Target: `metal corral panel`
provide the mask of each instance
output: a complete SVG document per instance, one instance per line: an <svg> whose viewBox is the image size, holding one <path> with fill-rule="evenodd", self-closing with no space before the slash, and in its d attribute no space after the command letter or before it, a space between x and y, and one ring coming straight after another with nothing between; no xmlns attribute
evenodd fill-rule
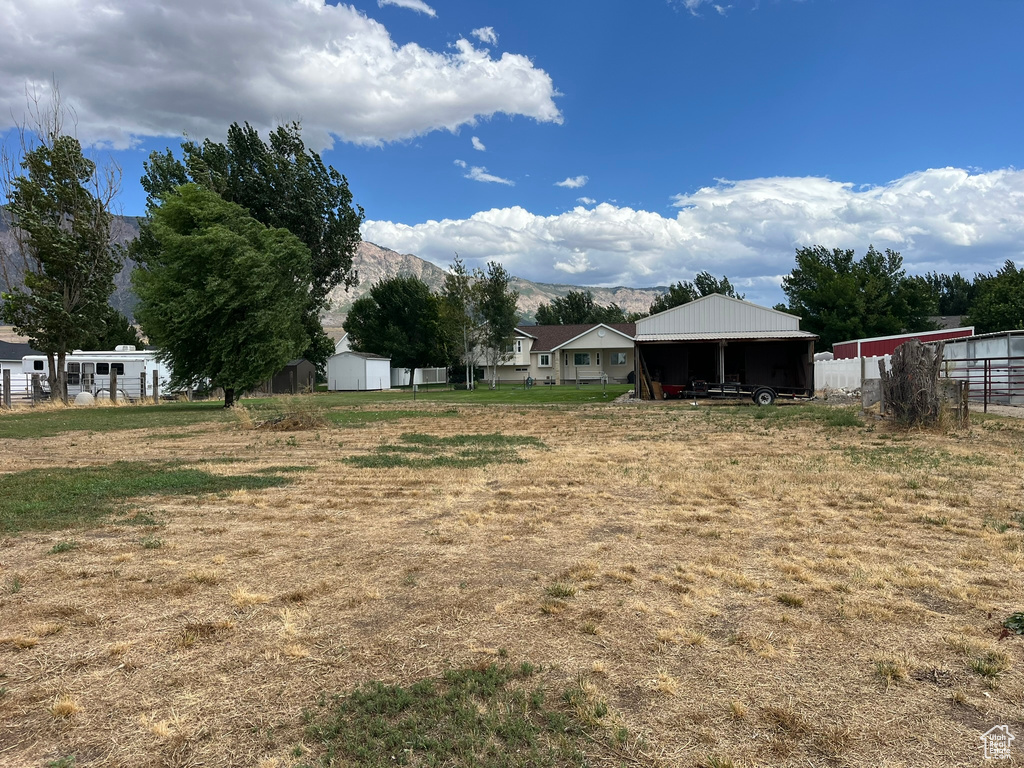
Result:
<svg viewBox="0 0 1024 768"><path fill-rule="evenodd" d="M999 333L988 334L946 342L943 353L944 375L950 378L969 382L971 399L1000 404L1024 406L1024 329Z"/></svg>
<svg viewBox="0 0 1024 768"><path fill-rule="evenodd" d="M636 327L638 340L643 336L662 334L716 334L718 338L725 338L722 334L734 332L799 331L799 317L722 295L713 294L637 321Z"/></svg>

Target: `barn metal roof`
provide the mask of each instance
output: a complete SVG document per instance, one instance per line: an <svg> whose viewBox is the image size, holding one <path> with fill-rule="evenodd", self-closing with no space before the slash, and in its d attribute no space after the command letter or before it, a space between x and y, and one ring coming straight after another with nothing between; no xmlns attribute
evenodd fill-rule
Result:
<svg viewBox="0 0 1024 768"><path fill-rule="evenodd" d="M637 334L635 340L640 343L647 342L686 342L732 340L756 340L815 339L819 336L808 332L796 330L766 330L764 331L713 331L693 333L655 333Z"/></svg>

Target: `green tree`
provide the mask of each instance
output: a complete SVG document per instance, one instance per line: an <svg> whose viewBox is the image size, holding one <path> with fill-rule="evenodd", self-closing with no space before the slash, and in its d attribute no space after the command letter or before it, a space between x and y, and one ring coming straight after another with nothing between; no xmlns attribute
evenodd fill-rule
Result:
<svg viewBox="0 0 1024 768"><path fill-rule="evenodd" d="M484 322L479 309L479 281L482 276L478 271L471 273L457 255L446 275L440 297L440 316L443 332L459 351L458 356L465 367L467 389L473 389L473 370L478 358Z"/></svg>
<svg viewBox="0 0 1024 768"><path fill-rule="evenodd" d="M59 102L52 113L46 114L34 133L39 143L31 147L26 144L26 131L22 131L21 153L18 161L5 151L3 155L3 191L10 201L0 212L15 234L14 253L0 253L0 266L6 289L1 298L0 317L29 339L32 346L48 354L50 393L66 401L65 360L68 352L83 347L89 338L102 330L107 301L114 288L113 279L123 263L120 249L110 243L111 204L117 192L117 168L98 169L95 163L84 156L78 140L62 133Z"/></svg>
<svg viewBox="0 0 1024 768"><path fill-rule="evenodd" d="M399 275L380 280L365 294L354 302L348 313L344 325L354 351L376 354L391 358L393 368L410 368L414 380L416 369L439 364L447 364L448 353L440 321L440 300L421 279L411 275Z"/></svg>
<svg viewBox="0 0 1024 768"><path fill-rule="evenodd" d="M210 190L189 183L154 201L148 226L147 260L136 267L131 280L139 300L135 313L145 333L172 367L174 384L194 385L205 379L225 392L225 408L234 404L235 395L259 385L300 354L308 342L302 320L309 307L310 258L308 248L287 230L267 227L250 216L243 207L226 201Z"/></svg>
<svg viewBox="0 0 1024 768"><path fill-rule="evenodd" d="M744 295L738 293L725 275L719 280L705 270L697 274L693 282L681 281L669 286L668 292L656 298L652 303L649 310L649 314L655 314L712 294L719 294L743 300Z"/></svg>
<svg viewBox="0 0 1024 768"><path fill-rule="evenodd" d="M957 273L951 275L936 273L927 273L923 278L931 293L939 315L948 316L967 315L977 296L980 282L976 277L972 282Z"/></svg>
<svg viewBox="0 0 1024 768"><path fill-rule="evenodd" d="M563 297L555 297L549 304L543 303L538 307L535 317L538 325L559 325L633 322L641 315L628 313L615 303L605 306L596 303L590 290L584 291L570 291Z"/></svg>
<svg viewBox="0 0 1024 768"><path fill-rule="evenodd" d="M999 271L992 275L979 275L976 281L978 288L978 294L968 313L968 322L974 325L977 333L989 333L1024 328L1024 270L1018 269L1013 261L1007 260Z"/></svg>
<svg viewBox="0 0 1024 768"><path fill-rule="evenodd" d="M194 182L245 208L257 220L270 227L287 229L304 243L311 255L310 301L303 318L309 343L301 353L323 370L334 346L323 330L319 317L321 311L329 306L329 294L335 287L356 285L358 277L351 264L360 239L360 227L365 215L362 208L354 203L346 178L303 145L299 123L283 124L270 133L267 143L251 125L234 123L228 128L226 145L206 140L200 144L186 140L182 145L183 161L177 159L170 150L151 154L141 183L152 201L183 183ZM147 238L141 237L139 246L145 249Z"/></svg>
<svg viewBox="0 0 1024 768"><path fill-rule="evenodd" d="M870 247L862 259L856 260L854 251L813 246L796 249L796 267L783 280L782 289L788 300L786 311L801 316L803 329L819 335L823 348L845 340L934 329L927 316L932 313L933 304L930 293L921 281L906 277L900 253L889 250L881 253Z"/></svg>
<svg viewBox="0 0 1024 768"><path fill-rule="evenodd" d="M131 345L141 349L143 344L135 327L128 318L116 309L107 304L101 312L102 327L96 334L85 341L82 348L93 350L112 350L121 345Z"/></svg>
<svg viewBox="0 0 1024 768"><path fill-rule="evenodd" d="M507 357L506 349L511 343L519 318L517 306L519 297L518 291L510 288L511 276L499 262L488 262L486 271L478 282L478 310L483 322L483 343L488 355L492 370L492 387L497 383L497 366Z"/></svg>

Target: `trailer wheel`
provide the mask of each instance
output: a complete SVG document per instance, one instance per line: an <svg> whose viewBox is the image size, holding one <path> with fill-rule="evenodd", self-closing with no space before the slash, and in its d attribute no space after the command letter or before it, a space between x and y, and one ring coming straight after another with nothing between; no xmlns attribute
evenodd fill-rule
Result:
<svg viewBox="0 0 1024 768"><path fill-rule="evenodd" d="M776 398L776 394L772 389L766 388L760 388L754 392L752 399L755 404L759 406L769 406L773 404Z"/></svg>

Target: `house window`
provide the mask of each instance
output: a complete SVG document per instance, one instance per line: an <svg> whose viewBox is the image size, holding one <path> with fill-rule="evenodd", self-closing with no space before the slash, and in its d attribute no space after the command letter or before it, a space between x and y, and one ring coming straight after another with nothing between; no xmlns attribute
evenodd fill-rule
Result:
<svg viewBox="0 0 1024 768"><path fill-rule="evenodd" d="M551 367L551 358L550 354L546 353L541 353L539 356L539 367Z"/></svg>
<svg viewBox="0 0 1024 768"><path fill-rule="evenodd" d="M574 366L586 366L591 365L591 358L590 353L586 352L578 352L574 354Z"/></svg>
<svg viewBox="0 0 1024 768"><path fill-rule="evenodd" d="M515 368L516 372L526 372L530 369L527 367L519 367Z"/></svg>
<svg viewBox="0 0 1024 768"><path fill-rule="evenodd" d="M521 353L522 351L522 343L523 345L522 339L516 339L514 345L516 354L517 353Z"/></svg>
<svg viewBox="0 0 1024 768"><path fill-rule="evenodd" d="M623 352L612 352L611 355L611 364L614 366L619 366L626 365L627 361L627 353Z"/></svg>

